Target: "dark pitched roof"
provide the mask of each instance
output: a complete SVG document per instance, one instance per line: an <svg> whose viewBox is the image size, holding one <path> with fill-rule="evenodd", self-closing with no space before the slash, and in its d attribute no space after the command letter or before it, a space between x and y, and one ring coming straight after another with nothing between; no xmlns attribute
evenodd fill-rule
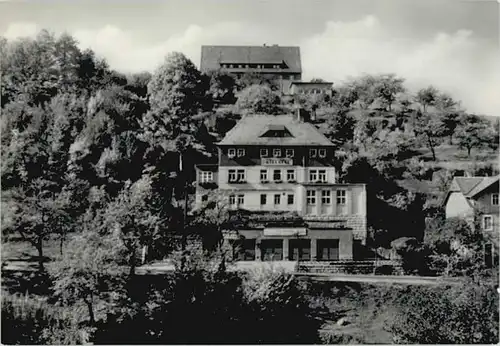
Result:
<svg viewBox="0 0 500 346"><path fill-rule="evenodd" d="M451 192L461 192L466 198L470 205L469 198L473 198L499 180L500 176L494 177L455 177L452 182L450 188L443 201L445 205Z"/></svg>
<svg viewBox="0 0 500 346"><path fill-rule="evenodd" d="M285 63L288 67L286 71L294 73L301 73L300 47L294 47L276 46L202 46L200 70L203 72L220 69L220 63L246 64L255 63L278 64Z"/></svg>
<svg viewBox="0 0 500 346"><path fill-rule="evenodd" d="M455 177L454 180L455 185L453 182L450 190L454 192L461 192L466 196L468 196L469 192L476 186L480 183L482 182L485 177Z"/></svg>
<svg viewBox="0 0 500 346"><path fill-rule="evenodd" d="M500 176L495 176L497 177L486 177L478 184L471 190L469 192L469 196L474 197L481 193L482 192L493 184L499 181Z"/></svg>
<svg viewBox="0 0 500 346"><path fill-rule="evenodd" d="M240 120L226 135L223 140L218 143L220 145L272 145L293 146L298 145L321 146L334 146L313 124L299 121L292 115L280 115L276 116L270 115L247 115ZM290 132L291 137L261 137L261 135L271 127L275 127L280 125L283 126Z"/></svg>

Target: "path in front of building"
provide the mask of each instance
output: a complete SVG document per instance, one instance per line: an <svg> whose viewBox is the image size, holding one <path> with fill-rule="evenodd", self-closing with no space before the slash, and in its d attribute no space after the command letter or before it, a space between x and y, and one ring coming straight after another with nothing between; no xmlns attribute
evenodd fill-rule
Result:
<svg viewBox="0 0 500 346"><path fill-rule="evenodd" d="M328 281L370 283L376 283L424 285L459 285L463 284L463 280L459 278L427 277L420 276L384 275L367 275L351 274L329 273L295 273L297 262L291 261L260 262L258 261L241 261L234 264L228 264L227 269L230 271L258 271L267 270L280 271L293 274L302 279L317 281ZM174 264L167 262L163 262L140 266L137 269L137 274L142 275L157 275L166 274L175 270Z"/></svg>

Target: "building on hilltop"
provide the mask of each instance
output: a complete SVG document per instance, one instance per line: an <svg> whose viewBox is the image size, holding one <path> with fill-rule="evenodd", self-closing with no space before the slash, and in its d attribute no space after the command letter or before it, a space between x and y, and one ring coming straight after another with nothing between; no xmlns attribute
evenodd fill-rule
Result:
<svg viewBox="0 0 500 346"><path fill-rule="evenodd" d="M218 145L219 155L218 165L200 165L196 167L197 172L196 207L200 208L209 201L209 194L220 196L229 210L239 211L246 221L239 225L237 230L226 234L226 243L232 246L234 258L248 260L291 260L320 261L350 260L357 255L352 252L356 245L365 243L367 229L366 216L366 192L364 184L339 184L333 164L334 150L333 144L310 123L298 115L255 115L243 117Z"/></svg>
<svg viewBox="0 0 500 346"><path fill-rule="evenodd" d="M276 45L265 45L261 46L202 46L200 69L203 73L217 70L238 76L248 73L258 73L270 78L276 78L284 80L301 80L302 74L300 51L300 47L288 47Z"/></svg>

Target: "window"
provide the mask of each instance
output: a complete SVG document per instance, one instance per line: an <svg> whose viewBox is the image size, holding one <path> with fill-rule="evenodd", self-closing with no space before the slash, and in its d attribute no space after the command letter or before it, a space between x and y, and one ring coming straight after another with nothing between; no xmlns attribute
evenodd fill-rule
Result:
<svg viewBox="0 0 500 346"><path fill-rule="evenodd" d="M244 156L245 154L245 149L241 148L237 149L237 156L240 157Z"/></svg>
<svg viewBox="0 0 500 346"><path fill-rule="evenodd" d="M493 219L491 215L483 215L483 229L487 231L489 231L493 229Z"/></svg>
<svg viewBox="0 0 500 346"><path fill-rule="evenodd" d="M260 156L263 157L267 157L268 155L268 149L260 149Z"/></svg>
<svg viewBox="0 0 500 346"><path fill-rule="evenodd" d="M318 156L322 158L326 157L326 149L319 149L318 152Z"/></svg>
<svg viewBox="0 0 500 346"><path fill-rule="evenodd" d="M286 156L287 158L291 158L294 157L294 149L286 149Z"/></svg>
<svg viewBox="0 0 500 346"><path fill-rule="evenodd" d="M202 195L201 198L202 202L204 202L208 201L208 195L206 194Z"/></svg>
<svg viewBox="0 0 500 346"><path fill-rule="evenodd" d="M289 205L293 205L294 203L294 194L288 194L287 199L287 204Z"/></svg>
<svg viewBox="0 0 500 346"><path fill-rule="evenodd" d="M265 239L261 241L261 251L262 255L261 257L263 261L279 261L283 260L283 240L279 239Z"/></svg>
<svg viewBox="0 0 500 346"><path fill-rule="evenodd" d="M322 182L327 182L326 171L327 170L318 170L318 180Z"/></svg>
<svg viewBox="0 0 500 346"><path fill-rule="evenodd" d="M261 182L268 181L268 174L267 170L260 170L260 180Z"/></svg>
<svg viewBox="0 0 500 346"><path fill-rule="evenodd" d="M279 205L281 202L281 195L279 194L275 194L274 197L274 203L275 205Z"/></svg>
<svg viewBox="0 0 500 346"><path fill-rule="evenodd" d="M267 195L265 194L261 194L260 197L260 203L261 205L265 205L267 202Z"/></svg>
<svg viewBox="0 0 500 346"><path fill-rule="evenodd" d="M337 204L341 205L345 205L346 203L346 190L337 190L336 197L337 195Z"/></svg>
<svg viewBox="0 0 500 346"><path fill-rule="evenodd" d="M229 198L229 204L234 206L235 204L236 206L236 199L235 195L230 195Z"/></svg>
<svg viewBox="0 0 500 346"><path fill-rule="evenodd" d="M315 158L317 155L317 150L315 149L310 149L310 157Z"/></svg>
<svg viewBox="0 0 500 346"><path fill-rule="evenodd" d="M294 181L296 180L295 175L295 170L287 170L287 181Z"/></svg>
<svg viewBox="0 0 500 346"><path fill-rule="evenodd" d="M308 239L290 239L289 242L289 260L297 260L297 259L306 261L310 260L311 241Z"/></svg>
<svg viewBox="0 0 500 346"><path fill-rule="evenodd" d="M239 205L243 205L244 203L244 196L245 195L241 194L237 196L237 204Z"/></svg>
<svg viewBox="0 0 500 346"><path fill-rule="evenodd" d="M276 168L273 172L273 180L276 181L281 181L282 179L281 174L281 170L277 169Z"/></svg>
<svg viewBox="0 0 500 346"><path fill-rule="evenodd" d="M492 205L499 205L499 194L497 193L493 194L492 195Z"/></svg>
<svg viewBox="0 0 500 346"><path fill-rule="evenodd" d="M308 190L307 193L307 204L310 205L315 205L316 203L316 191L312 190Z"/></svg>
<svg viewBox="0 0 500 346"><path fill-rule="evenodd" d="M235 157L236 155L236 150L233 148L232 148L228 150L228 157L231 158Z"/></svg>
<svg viewBox="0 0 500 346"><path fill-rule="evenodd" d="M230 169L228 174L229 182L235 182L237 181L237 177L236 170L232 169Z"/></svg>
<svg viewBox="0 0 500 346"><path fill-rule="evenodd" d="M281 149L273 149L273 157L281 157Z"/></svg>
<svg viewBox="0 0 500 346"><path fill-rule="evenodd" d="M310 182L314 182L318 180L317 170L310 170L309 175L309 180Z"/></svg>
<svg viewBox="0 0 500 346"><path fill-rule="evenodd" d="M202 171L200 179L201 183L212 182L213 180L213 172Z"/></svg>
<svg viewBox="0 0 500 346"><path fill-rule="evenodd" d="M326 260L330 261L339 260L339 239L317 239L317 256L318 260L322 261Z"/></svg>
<svg viewBox="0 0 500 346"><path fill-rule="evenodd" d="M321 193L321 203L325 205L330 205L331 203L331 191L329 190L323 190Z"/></svg>
<svg viewBox="0 0 500 346"><path fill-rule="evenodd" d="M237 172L237 181L242 182L246 181L245 180L245 170L243 169L238 169Z"/></svg>

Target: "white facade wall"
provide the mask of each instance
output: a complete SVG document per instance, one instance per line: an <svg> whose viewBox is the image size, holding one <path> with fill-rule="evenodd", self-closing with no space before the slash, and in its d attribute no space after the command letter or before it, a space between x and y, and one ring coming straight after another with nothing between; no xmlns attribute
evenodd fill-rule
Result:
<svg viewBox="0 0 500 346"><path fill-rule="evenodd" d="M335 184L336 180L334 167L274 167L264 166L236 167L220 167L218 178L219 190L229 197L229 195L235 195L236 202L238 195L243 195L244 202L238 207L254 211L295 211L300 215L330 215L334 216L355 215L366 215L366 193L364 185L342 184ZM326 170L327 182L319 184L311 184L308 173L312 170ZM242 183L228 183L230 169L244 169L246 181ZM282 183L272 183L273 169L280 169L282 173ZM290 169L294 169L297 183L286 183L286 171ZM307 194L308 190L316 191L316 204L307 204ZM344 190L346 201L345 205L338 205L337 200L337 190ZM260 177L261 170L268 170L268 183L260 183ZM322 191L330 191L330 204L322 203ZM261 204L261 194L266 194L266 204ZM293 194L293 204L288 204L288 194ZM275 195L280 195L280 203L275 205Z"/></svg>

